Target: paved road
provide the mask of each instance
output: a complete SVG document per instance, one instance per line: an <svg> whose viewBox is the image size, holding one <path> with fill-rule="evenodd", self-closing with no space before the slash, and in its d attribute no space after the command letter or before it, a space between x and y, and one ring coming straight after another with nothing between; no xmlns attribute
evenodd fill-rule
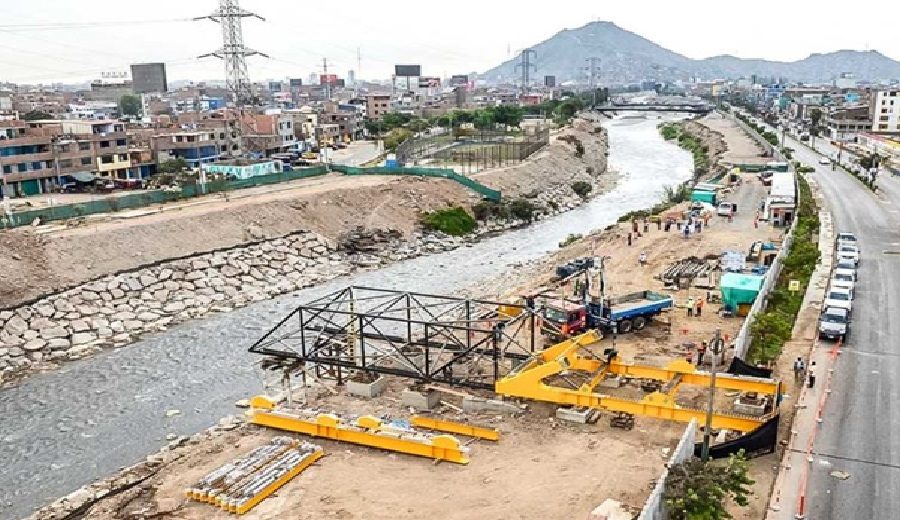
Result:
<svg viewBox="0 0 900 520"><path fill-rule="evenodd" d="M358 141L350 144L347 148L340 150L335 150L332 154L332 160L334 163L343 164L350 166L357 166L373 159L378 156L377 148L375 143L370 141Z"/></svg>
<svg viewBox="0 0 900 520"><path fill-rule="evenodd" d="M831 394L815 444L807 496L807 518L816 520L859 519L888 520L900 516L900 408L896 407L900 399L900 295L900 191L895 180L888 180L884 196L876 196L850 175L817 164L817 154L789 139L788 144L796 150L794 157L805 164L817 166L815 176L822 188L834 217L836 232L849 231L856 234L861 244L860 277L852 320L852 332L836 365ZM835 470L850 473L846 481L829 475ZM884 254L892 250L899 254Z"/></svg>

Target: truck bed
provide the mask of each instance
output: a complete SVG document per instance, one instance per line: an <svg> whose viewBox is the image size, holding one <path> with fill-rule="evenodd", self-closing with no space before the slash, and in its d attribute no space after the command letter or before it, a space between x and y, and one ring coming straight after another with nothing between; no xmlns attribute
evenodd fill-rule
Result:
<svg viewBox="0 0 900 520"><path fill-rule="evenodd" d="M667 295L650 291L639 291L641 292L632 293L616 298L611 299L610 305L611 319L615 321L640 316L653 315L673 306L673 301L671 297Z"/></svg>

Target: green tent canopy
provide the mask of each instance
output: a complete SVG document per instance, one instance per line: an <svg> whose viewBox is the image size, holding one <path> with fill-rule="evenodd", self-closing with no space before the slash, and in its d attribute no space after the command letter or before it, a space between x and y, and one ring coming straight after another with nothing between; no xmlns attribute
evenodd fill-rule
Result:
<svg viewBox="0 0 900 520"><path fill-rule="evenodd" d="M720 280L720 289L723 303L727 309L736 309L739 304L748 304L753 302L763 286L764 278L763 276L748 275L736 273L725 273Z"/></svg>

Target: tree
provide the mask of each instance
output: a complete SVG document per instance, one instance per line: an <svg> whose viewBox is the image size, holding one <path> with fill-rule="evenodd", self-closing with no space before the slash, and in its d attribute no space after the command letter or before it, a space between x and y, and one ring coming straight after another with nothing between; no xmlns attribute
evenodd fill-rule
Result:
<svg viewBox="0 0 900 520"><path fill-rule="evenodd" d="M693 458L675 465L670 470L665 485L664 495L670 520L720 520L732 518L726 509L727 500L732 500L738 505L743 507L748 504L749 486L755 482L748 477L749 464L742 451L724 461L703 462L699 459Z"/></svg>
<svg viewBox="0 0 900 520"><path fill-rule="evenodd" d="M492 110L485 109L476 111L474 118L474 123L475 127L482 130L492 128L495 124L494 114Z"/></svg>
<svg viewBox="0 0 900 520"><path fill-rule="evenodd" d="M412 116L408 114L392 113L386 113L383 117L382 121L384 130L391 130L398 127L402 126L409 122L412 118Z"/></svg>
<svg viewBox="0 0 900 520"><path fill-rule="evenodd" d="M124 115L133 116L135 117L140 116L142 107L141 98L134 95L127 94L120 97L119 106L120 112Z"/></svg>
<svg viewBox="0 0 900 520"><path fill-rule="evenodd" d="M518 127L523 118L524 112L520 106L514 105L499 105L501 106L494 107L492 111L496 123L503 125L514 127Z"/></svg>
<svg viewBox="0 0 900 520"><path fill-rule="evenodd" d="M812 127L818 127L823 114L821 110L817 108L815 108L810 111L810 118L812 123Z"/></svg>
<svg viewBox="0 0 900 520"><path fill-rule="evenodd" d="M177 158L164 161L160 163L157 169L157 173L178 173L188 168L188 165L185 159L181 158Z"/></svg>
<svg viewBox="0 0 900 520"><path fill-rule="evenodd" d="M364 125L369 135L376 135L380 133L383 128L383 124L377 120L372 120L370 119L365 121Z"/></svg>
<svg viewBox="0 0 900 520"><path fill-rule="evenodd" d="M419 118L409 121L406 125L407 128L414 132L422 132L430 128L429 122L424 119Z"/></svg>
<svg viewBox="0 0 900 520"><path fill-rule="evenodd" d="M21 116L21 119L25 121L29 121L49 119L53 119L53 116L50 114L45 112L33 110L28 112Z"/></svg>

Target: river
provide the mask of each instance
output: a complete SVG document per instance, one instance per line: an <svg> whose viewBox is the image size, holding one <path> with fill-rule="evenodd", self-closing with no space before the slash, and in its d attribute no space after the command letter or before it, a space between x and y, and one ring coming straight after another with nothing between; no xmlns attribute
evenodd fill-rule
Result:
<svg viewBox="0 0 900 520"><path fill-rule="evenodd" d="M662 140L656 128L658 119L625 119L606 122L610 145L609 167L621 173L618 187L581 207L529 227L485 240L469 248L404 261L383 269L363 273L225 313L194 320L142 339L139 343L65 365L60 370L34 376L15 387L0 391L0 518L16 519L63 495L136 462L165 445L166 434L191 434L214 424L220 417L235 413L234 402L261 391L261 377L251 366L257 358L246 349L280 318L301 302L351 284L451 294L502 274L509 264L534 260L557 248L559 241L571 233L584 233L614 223L622 213L650 206L659 200L663 186L679 183L691 177L692 155ZM164 417L170 408L182 411L177 416Z"/></svg>

